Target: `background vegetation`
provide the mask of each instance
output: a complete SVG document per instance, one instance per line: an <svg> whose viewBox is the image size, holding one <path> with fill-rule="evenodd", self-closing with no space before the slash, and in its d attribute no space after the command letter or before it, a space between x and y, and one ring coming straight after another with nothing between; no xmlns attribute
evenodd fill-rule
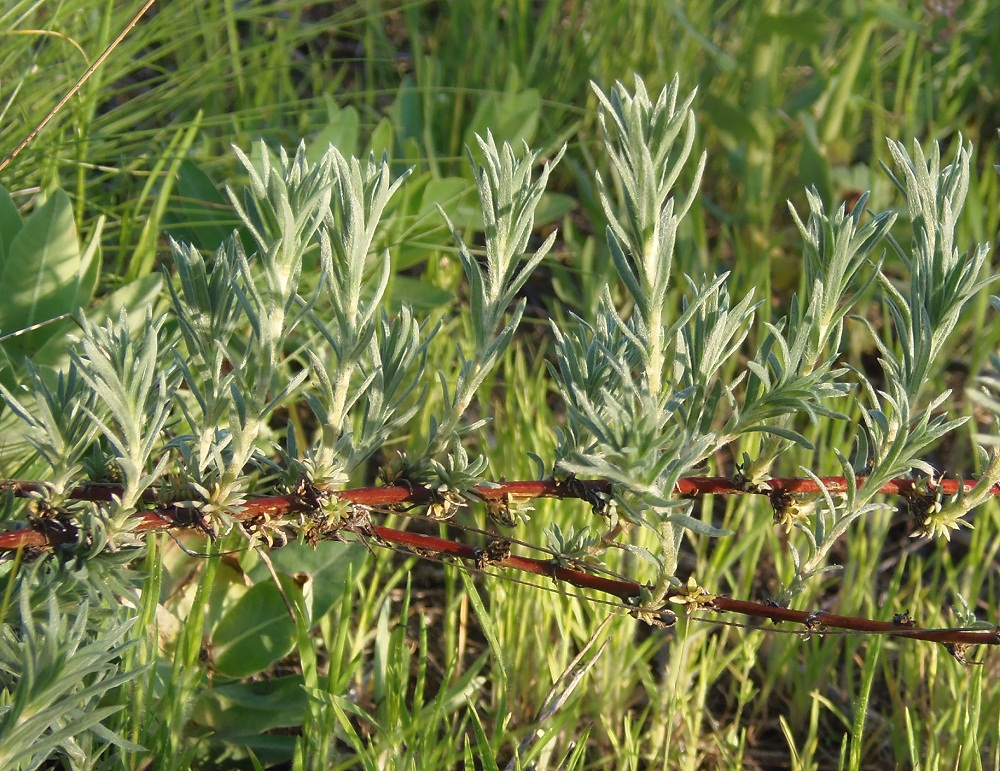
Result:
<svg viewBox="0 0 1000 771"><path fill-rule="evenodd" d="M474 191L464 149L489 127L498 140L525 141L548 157L568 143L538 217L542 236L559 227L555 257L526 289L529 318L497 379L480 392L494 419L474 440L496 477L533 478L531 452L550 462L561 410L542 365L551 348L546 318L591 317L612 271L592 172L606 168L590 80L605 88L640 72L652 94L679 72L685 89L697 86L698 142L709 153L699 201L684 232L680 273L731 270L730 294L771 298L761 313L780 316L800 278L801 245L784 200L804 211L804 186L814 184L829 207L870 190L877 209L899 203L878 162L891 162L885 137L941 141L945 158L960 135L974 143L976 171L959 233L963 243L994 241L998 230L997 120L1000 97L1000 9L986 0L957 3L587 3L236 3L208 1L156 5L60 115L4 173L2 183L25 218L44 197L47 216L71 224L79 238L74 291L29 307L13 302L0 316L6 334L84 304L95 316L123 306L140 321L145 308L167 301L159 269L168 235L213 250L238 222L219 189L247 182L231 144L249 152L256 139L292 149L302 138L316 155L332 142L345 154L388 152L395 173L414 168L379 237L394 259L390 292L447 327L428 354L431 368L448 358L450 341L470 334L456 245L435 204L463 231L475 234ZM256 552L198 560L161 536L122 586L115 566L39 564L33 570L62 571L63 594L25 614L38 625L17 631L37 641L36 682L57 690L93 678L74 710L108 709L104 723L119 738L109 754L133 768L273 764L431 768L532 762L543 768L1000 766L1000 694L991 688L997 657L963 668L939 646L845 636L812 637L691 620L666 633L647 628L597 602L566 596L544 580L530 586L354 545L288 546L271 554L277 572L309 581L315 630L296 630ZM995 623L998 509L992 502L975 514L975 529L930 544L912 539L905 513L877 512L849 533L837 558L845 570L813 585L798 605L882 617L919 607L922 625L954 624L963 603ZM47 112L135 12L134 3L17 2L0 12L0 150L7 151ZM707 499L703 514L740 537L695 543L681 564L704 584L739 597L766 598L793 569L765 500ZM984 297L966 309L947 366L933 373L937 390L956 387L949 411L968 414L961 388L996 348L1000 333ZM45 364L63 361L71 321L4 341L6 386L25 380L24 353ZM70 638L77 624L82 645L110 652L137 676L122 684L98 669L68 672L46 658L45 640ZM784 455L777 472L837 473L831 448L849 449L853 436L830 427L808 436L818 450ZM578 502L539 502L516 536L538 544L551 523L579 526L591 514ZM32 467L10 410L0 416L6 477L31 476ZM928 460L956 474L975 472L970 425ZM551 699L567 687L559 678L596 631L590 672L556 709ZM861 325L848 326L850 363L874 375L874 345ZM111 735L83 732L65 762L87 767ZM101 637L102 622L137 613L140 618L120 640ZM428 427L418 414L407 441L416 445ZM20 602L9 588L2 602L6 620ZM66 610L89 592L89 616ZM713 472L732 474L733 458L718 457ZM877 330L884 310L873 302L868 313ZM8 502L6 517L23 518L23 510ZM5 267L5 288L17 282L13 267ZM121 594L139 607L123 611Z"/></svg>

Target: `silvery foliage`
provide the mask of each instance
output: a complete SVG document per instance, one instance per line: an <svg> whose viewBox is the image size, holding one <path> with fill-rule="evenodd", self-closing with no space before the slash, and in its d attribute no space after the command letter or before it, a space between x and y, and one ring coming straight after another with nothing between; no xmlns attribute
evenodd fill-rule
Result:
<svg viewBox="0 0 1000 771"><path fill-rule="evenodd" d="M101 325L81 318L82 338L72 351L68 368L51 377L28 364L27 400L0 386L0 395L15 414L26 424L26 439L50 469L45 491L37 494L31 505L41 517L57 514L72 518L84 534L79 545L83 551L95 554L105 549L136 545L140 541L129 534L130 521L145 493L163 474L169 458L157 454L162 447L162 433L169 418L176 378L172 367L164 366L159 339L162 322L147 313L137 336L126 313ZM95 455L110 461L111 469L123 487L107 507L70 501L68 496Z"/></svg>
<svg viewBox="0 0 1000 771"><path fill-rule="evenodd" d="M67 611L52 588L43 596L36 596L30 589L33 579L20 581L17 624L0 624L0 726L0 768L38 768L55 755L62 757L74 768L88 768L103 749L112 744L130 752L142 749L102 724L125 705L105 698L144 673L147 667L140 666L124 671L120 661L138 646L139 639L127 639L136 619L100 623L100 612L94 611L86 599Z"/></svg>
<svg viewBox="0 0 1000 771"><path fill-rule="evenodd" d="M936 364L965 304L996 277L982 277L990 246L979 244L966 253L956 246L956 229L968 190L972 148L959 140L954 162L942 167L939 147L935 144L928 158L915 142L912 157L900 142L888 141L895 169L884 168L899 191L903 194L913 238L908 251L889 235L885 238L910 272L908 285L898 286L879 271L878 281L893 321L894 346L873 330L868 319L858 318L871 331L885 376L885 390L878 390L858 372L866 407L863 412L853 463L838 452L838 460L848 481L848 493L838 502L826 491L810 527L801 527L807 538L806 560L793 550L797 574L786 593L795 594L809 577L824 570L829 550L857 518L886 505L874 500L880 487L890 480L916 471L926 476L932 493L935 470L921 457L939 438L963 424L967 418L948 419L942 408L951 393L925 394ZM963 492L928 507L917 535L944 536L966 522L959 518L987 498L985 492L1000 479L1000 465L993 457L970 498Z"/></svg>
<svg viewBox="0 0 1000 771"><path fill-rule="evenodd" d="M438 329L426 329L406 306L390 317L383 307L391 269L389 252L377 248L378 223L405 176L392 180L387 159L346 159L334 147L312 162L302 145L294 155L272 155L262 143L253 159L236 149L250 181L243 192L227 191L242 226L209 257L190 244L170 243L175 280L169 281L171 312L138 324L125 315L102 326L86 322L68 370L57 376L55 387L31 368L28 395L1 394L26 425L27 438L49 467L46 500L60 506L85 467L113 470L124 490L113 506L85 507L72 515L89 533L80 540L103 547L133 545L128 522L156 487L173 502L189 507L212 530L232 526L232 514L246 499L256 469L265 474L274 469L270 422L275 410L297 394L311 407L318 429L305 446L293 427L287 431L281 473L291 481L302 477L333 490L343 487L353 472L412 419L428 385L423 382L428 343ZM490 135L480 141L482 163L472 163L486 224L485 254L475 256L455 230L470 287L474 336L472 350L459 352L455 373L439 372L444 401L442 414L433 418L428 446L404 462L410 479L459 499L484 481L485 459L466 453L461 436L482 424L463 425L464 416L482 382L499 363L524 313L524 300L508 311L518 291L552 246L552 236L538 250L528 251L536 210L552 164L532 179L537 153L496 144ZM99 444L99 463L88 460Z"/></svg>
<svg viewBox="0 0 1000 771"><path fill-rule="evenodd" d="M34 397L29 407L23 405L16 395L0 384L0 393L8 406L25 423L25 439L36 453L49 466L48 494L53 505L62 505L67 502L70 491L79 479L84 463L98 430L99 422L92 418L99 406L96 393L80 375L75 363L71 362L66 371L58 373L52 384L29 360L26 364L27 382L24 389Z"/></svg>
<svg viewBox="0 0 1000 771"><path fill-rule="evenodd" d="M672 500L673 489L681 476L701 462L713 450L714 434L701 430L705 422L693 400L719 398L708 380L675 389L672 379L678 342L685 346L691 368L700 366L707 373L721 363L730 340L712 340L714 347L703 356L690 346L698 336L704 341L709 316L716 315L737 335L753 313L752 304L744 303L731 310L728 295L721 291L724 277L717 277L698 286L680 315L672 312L669 289L679 225L691 206L706 161L703 154L697 163L691 190L678 204L672 193L696 140L692 95L678 105L679 80L675 79L653 104L639 78L633 95L618 83L609 96L597 90L602 109L599 119L620 192L623 215L611 200L613 191L599 175L597 182L601 202L608 219L607 240L617 272L635 309L626 319L617 312L607 292L594 324L581 320L577 329L565 332L555 328L557 369L553 371L567 404L569 423L560 433L557 463L558 472L610 479L619 491L611 503L612 526L617 528L615 504L620 504L627 520L651 526L659 533L662 552L658 557L662 576L672 576L683 531L690 528L712 536L724 534L690 516L690 504Z"/></svg>
<svg viewBox="0 0 1000 771"><path fill-rule="evenodd" d="M454 389L450 389L442 377L442 387L445 397L446 417L431 429L433 447L451 446L462 422L464 414L485 378L500 362L503 352L508 348L523 315L526 300L522 297L505 322L508 309L519 291L553 246L556 236L555 231L533 252L528 251L536 210L546 186L551 168L561 159L565 147L550 161L544 164L538 177L532 181L532 171L539 154L531 151L525 143L520 151L505 143L498 149L492 134L488 132L486 138L476 137L484 160L482 164L477 163L470 149L469 161L473 170L484 220L485 252L482 259L485 270L442 209L438 209L448 223L459 246L459 255L470 286L471 319L473 334L473 350L465 360Z"/></svg>
<svg viewBox="0 0 1000 771"><path fill-rule="evenodd" d="M724 447L750 447L739 470L744 484L763 491L775 459L791 445L811 448L797 420L842 419L837 403L856 385L865 408L854 458L838 455L845 476L861 482L841 500L825 495L810 518L794 523L806 535L805 555L794 552L799 584L824 566L831 546L857 518L879 506L873 498L885 480L911 472L932 473L920 453L961 422L937 414L947 396L922 393L964 303L981 288L987 246L962 256L955 244L955 227L968 187L970 147L961 147L953 164L941 168L940 155L889 143L896 169L890 175L903 194L915 237L907 252L889 236L897 215L885 211L862 221L866 201L828 214L814 190L807 193L808 214L792 213L803 240L803 289L784 318L761 329L741 371L729 377L753 327L759 300L729 296L726 274L672 279L683 222L694 202L705 160L694 159L686 194L675 194L695 147L694 93L681 100L677 78L653 101L638 78L632 93L619 83L607 94L597 91L613 178L598 178L610 253L629 300L618 310L606 292L597 318L555 332L555 377L567 404L568 420L560 432L556 474L604 477L616 485L607 507L616 534L629 523L654 529L662 545L657 556L626 545L657 563L662 591L673 581L683 533L724 534L690 514L690 503L674 498L676 483ZM247 241L236 233L207 258L191 245L172 243L171 313L139 324L125 316L101 326L86 322L71 365L54 384L29 374L33 395L1 394L27 425L28 439L50 467L50 497L61 501L90 452L120 475L124 491L113 505L84 508L73 515L98 533L88 544L128 545L127 523L157 483L214 525L226 526L253 484L251 470L273 468L269 423L276 409L298 393L311 408L318 429L305 446L293 427L286 432L284 474L335 488L413 417L423 391L426 350L432 335L406 308L391 317L382 310L390 272L389 254L376 248L379 221L403 179L392 180L386 160L345 159L335 148L311 162L304 149L274 157L262 145L255 160L237 151L250 180L242 195L229 191ZM455 373L439 373L444 410L432 419L427 446L402 462L403 477L460 500L482 481L486 461L463 448L463 435L483 424L464 418L475 394L510 345L525 308L513 299L553 245L554 234L533 251L528 245L552 163L532 177L538 154L501 144L487 134L472 165L484 218L485 250L475 254L452 224L470 289L472 348L459 351ZM891 314L894 343L875 335L886 380L882 390L838 362L846 315L876 284ZM896 249L910 273L909 287L895 285L880 271L884 243ZM946 532L970 498L941 504L951 519L930 532Z"/></svg>
<svg viewBox="0 0 1000 771"><path fill-rule="evenodd" d="M391 318L383 308L391 268L389 252L375 249L378 222L403 179L391 180L387 161L345 159L334 147L315 164L308 163L302 148L293 160L282 155L276 168L262 150L259 170L241 155L252 179L243 204L231 193L234 204L257 249L249 258L235 237L206 266L193 248L174 246L182 290L174 294L178 318L200 318L200 330L181 321L188 348L207 364L208 377L183 366L185 380L202 378L205 385L190 388L197 402L187 414L187 423L203 427L183 452L191 459L188 485L202 492L193 504L210 513L224 513L243 502L246 480L243 468L254 459L261 431L274 407L299 387L320 428L311 443L300 451L294 429L287 431L285 472L337 490L357 468L412 419L426 385L422 383L428 344L437 329L426 330L405 306ZM505 325L502 314L531 271L518 268L544 182L531 182L530 171L535 157L525 150L519 157L508 145L498 148L490 137L483 144L486 163L476 179L485 208L490 201L499 213L489 217L485 276L466 248L462 248L476 314L475 350L460 360L453 390L446 372L440 373L446 411L434 424L426 451L406 460L409 479L460 496L482 481L485 460L468 456L460 442L461 419L483 380L498 363L520 320L523 303ZM306 365L295 378L279 377L291 347L299 349ZM235 346L228 341L245 316L253 335ZM303 279L303 258L318 266L320 278L308 285Z"/></svg>
<svg viewBox="0 0 1000 771"><path fill-rule="evenodd" d="M775 459L791 445L813 448L796 426L798 417L846 419L835 407L857 384L865 407L853 462L836 452L851 491L838 502L826 491L810 516L793 521L806 537L806 557L792 547L797 573L786 594L798 592L809 577L824 570L830 549L857 518L882 506L872 500L885 481L913 472L934 473L920 455L944 434L963 423L938 414L949 394L924 395L933 367L965 304L987 281L979 279L989 248L981 245L965 257L955 246L955 227L967 191L971 148L961 147L954 163L942 169L937 147L928 160L916 145L913 160L899 143L889 143L898 174L889 174L904 195L914 234L912 253L905 252L889 234L897 214L883 211L862 221L867 195L848 213L845 206L828 215L816 190L807 191L808 215L792 214L803 240L803 291L792 300L786 318L766 325L742 372L726 383L721 372L744 345L758 305L748 296L734 303L726 288L726 275L683 279L685 291L679 303L670 282L682 222L692 203L704 166L704 155L692 165L689 191L678 199L674 190L694 147L695 125L691 95L680 102L677 78L653 101L637 77L634 93L617 83L609 94L597 91L602 110L600 120L615 175L613 186L598 178L601 201L609 221L607 240L619 278L629 293L630 306L619 312L607 292L597 319L568 332L556 329L556 379L567 405L569 422L559 433L557 472L609 478L616 486L609 510L617 533L620 519L656 530L662 548L657 556L626 546L654 560L660 573L654 601L673 583L680 543L686 531L715 537L726 534L690 515L690 504L672 496L677 482L726 445L737 445L750 434L762 434L755 458L745 453L739 480L749 488L764 491ZM886 343L874 332L887 382L883 391L874 387L863 373L837 364L847 314L876 282L890 308L896 344ZM910 270L910 289L899 290L879 269L887 242ZM947 532L931 525L930 534Z"/></svg>
<svg viewBox="0 0 1000 771"><path fill-rule="evenodd" d="M51 375L28 365L28 383L16 393L2 388L0 395L23 424L26 438L47 470L44 489L32 507L79 537L61 548L66 560L38 573L44 581L18 574L23 599L13 624L0 625L0 668L9 673L0 718L13 760L2 765L32 764L57 749L69 758L94 756L97 743L136 749L100 723L118 707L96 707L98 699L143 671L117 672L130 622L89 615L87 602L120 609L118 598L130 594L124 563L136 554L121 548L141 543L129 530L134 513L161 500L189 506L209 529L225 529L258 476L274 470L269 424L277 408L300 395L312 409L319 430L301 451L291 426L284 449L286 477L338 489L356 469L412 419L426 387L421 384L430 332L404 307L390 317L383 308L390 269L389 254L375 249L378 222L403 179L391 179L387 161L346 159L333 147L313 163L301 146L292 158L282 151L274 158L262 144L255 160L236 150L250 179L243 195L228 191L248 241L237 232L207 258L192 245L171 242L170 313L135 319L124 314L101 325L82 320L82 334L66 370ZM552 244L525 255L549 165L535 181L530 174L538 155L487 139L480 142L485 161L474 169L488 229L482 262L459 240L476 312L474 350L460 356L453 377L441 374L445 412L435 421L428 448L409 462L430 487L460 498L481 482L485 461L468 455L461 441L463 413L510 343L525 308L522 300L507 318L507 307ZM106 482L113 476L123 489L111 504L78 503L69 496L90 470ZM37 588L44 588L49 617L36 622ZM12 497L4 500L5 519L15 515Z"/></svg>

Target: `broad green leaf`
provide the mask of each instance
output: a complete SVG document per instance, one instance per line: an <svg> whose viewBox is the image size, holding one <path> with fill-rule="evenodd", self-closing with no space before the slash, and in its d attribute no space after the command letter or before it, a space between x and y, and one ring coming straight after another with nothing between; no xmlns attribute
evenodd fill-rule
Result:
<svg viewBox="0 0 1000 771"><path fill-rule="evenodd" d="M498 145L505 141L519 148L522 142L532 144L538 127L541 104L541 97L535 89L530 89L514 93L488 94L480 101L464 135L465 144L470 148L477 148L476 135L485 137L488 130L492 133Z"/></svg>
<svg viewBox="0 0 1000 771"><path fill-rule="evenodd" d="M228 742L224 737L208 736L201 741L215 750L213 755L205 755L204 751L200 754L203 762L195 767L212 768L232 768L239 769L284 767L290 769L297 743L302 739L289 733L268 732L255 735L241 736L238 742Z"/></svg>
<svg viewBox="0 0 1000 771"><path fill-rule="evenodd" d="M164 227L175 239L189 243L206 252L214 252L218 247L239 225L239 221L228 202L208 174L192 161L184 160L180 166L175 187L176 193L170 200L169 206L163 217Z"/></svg>
<svg viewBox="0 0 1000 771"><path fill-rule="evenodd" d="M11 241L0 277L4 291L4 303L0 304L0 331L11 332L76 309L80 288L90 274L89 270L96 248L81 252L69 197L64 191L56 190L31 215Z"/></svg>
<svg viewBox="0 0 1000 771"><path fill-rule="evenodd" d="M414 138L407 138L402 144L397 156L400 160L394 161L390 168L394 177L403 173L417 161L422 158L422 151L421 146L418 140Z"/></svg>
<svg viewBox="0 0 1000 771"><path fill-rule="evenodd" d="M302 722L309 698L302 687L303 680L301 675L293 675L257 682L244 682L219 685L203 692L192 712L192 720L212 730L216 738L233 741L277 728L296 725Z"/></svg>
<svg viewBox="0 0 1000 771"><path fill-rule="evenodd" d="M0 331L8 335L88 306L96 289L101 266L99 248L104 219L98 220L87 246L81 252L68 198L62 191L56 191L28 220L11 242L9 257L0 270L0 279L12 288L11 302L0 306ZM2 343L3 357L17 369L26 357L32 357L39 365L63 363L74 321L58 321L9 338ZM2 378L8 387L16 377L9 371ZM0 195L0 219L3 206ZM47 347L48 353L40 354Z"/></svg>
<svg viewBox="0 0 1000 771"><path fill-rule="evenodd" d="M0 185L0 266L6 261L10 245L13 240L23 227L23 221L6 188Z"/></svg>
<svg viewBox="0 0 1000 771"><path fill-rule="evenodd" d="M567 213L572 210L576 203L576 199L568 195L558 193L544 192L541 197L535 213L535 227L560 220Z"/></svg>
<svg viewBox="0 0 1000 771"><path fill-rule="evenodd" d="M451 234L442 219L437 206L441 206L452 221L458 216L462 221L455 223L464 228L470 220L471 207L470 203L472 187L467 179L455 177L436 178L429 172L410 177L387 209L386 237L389 241L388 246L395 251L408 251L417 256L406 260L394 254L394 265L398 271L425 261L434 248L453 245Z"/></svg>
<svg viewBox="0 0 1000 771"><path fill-rule="evenodd" d="M444 307L455 301L455 295L451 292L433 285L423 280L406 276L394 276L392 283L392 294L389 300L390 306L395 309L407 305L419 312L425 312Z"/></svg>
<svg viewBox="0 0 1000 771"><path fill-rule="evenodd" d="M401 156L396 153L395 158L408 158L412 160L418 158L420 154L406 154L408 140L416 141L418 147L424 128L421 105L421 95L419 91L414 85L412 78L406 76L400 86L395 100L390 108L390 113L396 133L397 141L404 152ZM392 172L397 173L395 167Z"/></svg>
<svg viewBox="0 0 1000 771"><path fill-rule="evenodd" d="M94 309L87 312L87 318L99 324L108 319L117 319L123 309L127 312L130 328L137 329L143 324L146 310L155 303L161 292L163 280L161 274L149 274L139 279L119 288L100 301Z"/></svg>
<svg viewBox="0 0 1000 771"><path fill-rule="evenodd" d="M243 678L262 672L293 650L295 625L274 581L255 584L222 618L212 634L212 657L215 670L226 677ZM281 582L286 593L299 591L294 581Z"/></svg>
<svg viewBox="0 0 1000 771"><path fill-rule="evenodd" d="M473 189L467 179L460 177L431 178L424 190L417 214L422 217L430 215L434 217L434 227L447 233L447 228L443 227L438 215L438 206L445 210L456 226L463 227L468 226L468 220L458 222L455 217L472 211L471 194Z"/></svg>
<svg viewBox="0 0 1000 771"><path fill-rule="evenodd" d="M368 148L370 154L373 154L377 159L381 159L383 154L387 154L391 159L394 147L394 134L392 125L388 118L383 118L375 127L370 136Z"/></svg>
<svg viewBox="0 0 1000 771"><path fill-rule="evenodd" d="M353 107L341 108L337 106L333 100L327 97L328 120L326 124L318 133L310 144L307 154L308 161L315 163L321 159L330 145L335 146L346 158L356 155L360 130L360 120L357 110Z"/></svg>
<svg viewBox="0 0 1000 771"><path fill-rule="evenodd" d="M704 117L703 122L712 126L724 136L730 138L739 144L760 144L760 137L747 112L733 98L721 98L705 92L699 99L701 106L699 111Z"/></svg>
<svg viewBox="0 0 1000 771"><path fill-rule="evenodd" d="M818 101L829 86L828 81L817 74L812 77L789 95L782 106L782 110L789 115L796 116L808 110ZM811 180L806 184L813 184Z"/></svg>
<svg viewBox="0 0 1000 771"><path fill-rule="evenodd" d="M311 578L312 599L311 604L312 618L317 621L339 602L344 592L346 578L350 571L356 574L367 557L367 552L360 544L331 541L322 541L315 548L301 544L293 543L271 552L270 557L275 570L293 579L298 573ZM257 583L265 583L269 578L269 572L261 561L249 571L250 579Z"/></svg>
<svg viewBox="0 0 1000 771"><path fill-rule="evenodd" d="M398 272L426 262L440 252L454 249L454 240L452 234L443 221L437 208L439 203L454 225L462 229L470 227L476 219L470 200L472 190L467 180L460 178L435 179L429 174L424 174L404 186L402 194L403 206L394 211L391 231L386 234L392 242L387 244L392 253L394 270ZM482 216L478 214L480 227Z"/></svg>
<svg viewBox="0 0 1000 771"><path fill-rule="evenodd" d="M162 276L156 272L145 276L120 288L100 301L98 305L85 313L90 321L99 324L109 319L116 319L122 309L126 310L131 328L136 329L144 323L146 309L154 304L162 288ZM68 363L67 347L74 341L74 331L79 331L75 321L67 320L37 331L48 340L31 354L33 362L38 365L60 368ZM28 351L20 344L21 337L6 342L4 346L9 352L13 361L21 362Z"/></svg>

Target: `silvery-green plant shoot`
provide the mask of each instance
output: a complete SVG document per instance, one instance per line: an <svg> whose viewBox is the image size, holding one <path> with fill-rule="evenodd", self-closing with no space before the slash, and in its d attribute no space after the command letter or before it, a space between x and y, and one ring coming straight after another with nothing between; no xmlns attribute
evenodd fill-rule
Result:
<svg viewBox="0 0 1000 771"><path fill-rule="evenodd" d="M599 91L600 118L620 200L616 206L612 188L598 178L601 201L609 221L608 245L632 307L617 311L607 294L597 320L570 330L556 330L556 379L567 403L568 424L560 433L557 467L564 473L604 477L616 484L612 502L623 506L629 521L657 530L663 551L657 558L661 588L676 583L677 550L685 530L716 536L723 533L690 516L672 494L678 479L727 445L736 457L742 436L764 434L755 458L745 453L738 469L743 485L764 491L775 459L792 443L811 450L811 444L796 426L797 418L845 420L837 403L858 386L866 405L853 462L838 454L850 490L841 502L825 494L810 516L788 520L807 534L807 559L792 550L797 572L790 594L823 568L830 549L856 519L883 506L872 499L885 481L914 471L934 475L923 455L939 438L964 422L940 414L947 392L923 403L917 398L963 306L986 282L979 279L989 248L979 245L966 259L955 247L954 229L968 185L970 149L961 146L954 164L941 169L937 148L927 160L917 147L913 162L898 143L889 145L900 174L891 177L904 195L914 231L914 253L906 255L889 234L897 214L883 211L864 219L867 195L849 212L843 207L828 215L816 191L807 191L808 216L791 212L803 239L803 293L792 298L786 318L765 325L761 340L734 381L722 382L718 373L745 345L757 305L749 296L732 305L723 275L698 281L685 276L686 293L670 284L680 225L692 205L704 159L690 169L694 184L678 205L672 195L694 143L693 95L679 102L676 78L653 102L638 78L633 94L618 83L609 96ZM901 356L874 334L887 380L883 390L872 386L864 374L838 364L845 318L879 284L893 318ZM910 292L902 292L881 273L882 251L891 244L911 272Z"/></svg>

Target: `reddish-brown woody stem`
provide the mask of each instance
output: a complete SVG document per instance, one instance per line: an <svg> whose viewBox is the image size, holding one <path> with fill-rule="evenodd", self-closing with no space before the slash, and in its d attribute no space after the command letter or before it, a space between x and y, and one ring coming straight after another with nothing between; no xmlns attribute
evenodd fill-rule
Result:
<svg viewBox="0 0 1000 771"><path fill-rule="evenodd" d="M805 625L808 632L838 629L930 641L950 645L1000 645L1000 628L970 629L922 629L898 618L891 622L812 611L795 610L762 603L716 596L705 609L739 614L754 618ZM618 598L634 608L645 588L636 582L604 577L556 562L508 554L489 564L542 576ZM747 489L725 477L693 477L680 480L676 492L681 495L723 494L816 493L821 490L814 480L801 478L773 479L755 489ZM483 556L480 549L455 541L373 524L374 534L385 542L420 553L477 561ZM431 490L391 486L337 491L337 499L366 507L429 503L434 499ZM550 497L573 497L565 485L550 479L538 481L518 481L477 488L476 495L485 501ZM241 521L264 515L277 518L302 510L301 498L288 495L249 500L234 516ZM0 552L24 548L46 549L60 544L60 536L29 527L0 534ZM135 515L133 532L161 531L177 527L172 506ZM94 501L109 501L119 490L113 486L89 485L73 489L71 498ZM18 496L24 497L44 491L43 483L13 480L0 484ZM882 493L907 495L915 491L919 483L913 480L895 480L882 487ZM610 486L604 480L580 481L582 493L609 492ZM847 481L841 476L821 479L828 490L835 493L846 490ZM952 494L958 490L957 480L942 480L935 485L942 494ZM994 486L993 494L1000 495L1000 486ZM971 481L964 484L969 491L975 484Z"/></svg>

